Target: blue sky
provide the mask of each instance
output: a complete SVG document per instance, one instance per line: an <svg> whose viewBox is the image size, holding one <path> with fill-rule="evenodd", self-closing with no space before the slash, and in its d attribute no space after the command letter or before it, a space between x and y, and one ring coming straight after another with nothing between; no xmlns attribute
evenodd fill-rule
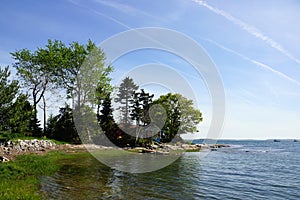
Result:
<svg viewBox="0 0 300 200"><path fill-rule="evenodd" d="M176 30L192 38L202 46L214 62L220 73L224 85L226 97L226 116L221 138L250 138L254 139L277 138L300 138L300 125L298 121L300 117L300 28L299 24L300 18L300 3L295 0L235 1L231 0L221 1L212 0L208 1L176 0L150 1L128 0L124 1L110 0L68 0L38 1L34 0L18 1L2 1L0 8L0 65L3 67L12 63L9 53L17 49L26 48L34 50L45 45L48 39L57 39L67 43L74 41L85 43L90 39L99 44L113 35L132 28L153 27L160 27ZM195 90L198 106L203 111L204 121L200 126L200 133L195 137L201 137L205 135L210 124L211 112L210 96L203 80L187 65L181 62L174 62L171 55L152 53L146 58L137 53L115 62L116 74L122 74L121 65L127 67L140 65L151 62L162 63L173 67L187 79Z"/></svg>

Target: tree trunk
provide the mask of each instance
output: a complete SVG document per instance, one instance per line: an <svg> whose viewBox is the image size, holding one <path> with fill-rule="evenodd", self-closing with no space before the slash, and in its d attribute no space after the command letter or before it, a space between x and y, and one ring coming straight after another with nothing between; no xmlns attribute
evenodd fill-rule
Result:
<svg viewBox="0 0 300 200"><path fill-rule="evenodd" d="M37 123L37 98L35 92L33 92L33 102L34 112L33 127L33 133L36 137L37 133L37 125L36 127Z"/></svg>
<svg viewBox="0 0 300 200"><path fill-rule="evenodd" d="M44 119L43 132L44 137L46 134L46 119L47 121L46 116L46 101L44 95L43 95L42 99L43 97L43 107L44 117L43 115Z"/></svg>

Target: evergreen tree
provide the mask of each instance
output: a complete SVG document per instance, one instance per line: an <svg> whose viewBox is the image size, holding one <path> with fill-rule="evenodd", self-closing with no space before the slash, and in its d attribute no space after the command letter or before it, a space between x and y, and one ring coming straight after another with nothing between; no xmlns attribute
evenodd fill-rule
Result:
<svg viewBox="0 0 300 200"><path fill-rule="evenodd" d="M153 93L151 96L150 94L145 92L142 88L140 92L134 92L133 98L131 101L132 104L130 108L131 108L131 110L130 114L132 119L136 121L136 124L137 126L142 125L148 125L151 121L149 115L149 109L152 103L152 100L154 96Z"/></svg>
<svg viewBox="0 0 300 200"><path fill-rule="evenodd" d="M72 110L66 103L65 107L60 108L59 113L59 114L53 117L53 116L48 119L47 126L47 131L48 129L47 136L50 138L56 139L56 140L74 143L81 143L81 142L77 133L73 119L73 115Z"/></svg>
<svg viewBox="0 0 300 200"><path fill-rule="evenodd" d="M112 141L115 141L117 138L115 131L117 126L116 125L113 116L113 110L111 106L111 101L110 94L107 94L102 104L100 113L98 113L98 118L100 126L105 135Z"/></svg>
<svg viewBox="0 0 300 200"><path fill-rule="evenodd" d="M102 108L99 114L99 123L101 127L104 130L108 130L113 126L114 122L113 114L113 110L111 106L111 101L110 94L107 94L102 104Z"/></svg>
<svg viewBox="0 0 300 200"><path fill-rule="evenodd" d="M120 87L118 89L117 98L115 98L115 102L121 104L119 108L118 109L120 110L121 114L121 118L120 122L126 126L128 126L131 122L130 112L130 108L133 97L134 92L138 89L138 87L134 82L132 78L126 77L122 82L120 85Z"/></svg>
<svg viewBox="0 0 300 200"><path fill-rule="evenodd" d="M132 120L135 120L136 124L136 132L135 136L136 138L136 142L138 141L140 133L142 126L146 126L146 125L150 124L151 121L149 115L149 109L153 99L154 95L150 95L150 94L145 92L144 89L141 89L141 92L135 92L131 101L132 105L131 106L131 113L130 113Z"/></svg>
<svg viewBox="0 0 300 200"><path fill-rule="evenodd" d="M141 121L143 124L145 126L151 123L151 120L149 116L149 110L152 103L152 100L154 96L153 93L151 96L148 92L147 94L142 88L139 96L139 98L142 103L142 116Z"/></svg>
<svg viewBox="0 0 300 200"><path fill-rule="evenodd" d="M9 117L10 115L9 121L9 125L12 132L17 133L22 133L22 134L31 132L30 127L30 122L34 115L34 113L33 106L29 103L28 98L26 95L22 94L18 96L18 97L13 104L9 112Z"/></svg>
<svg viewBox="0 0 300 200"><path fill-rule="evenodd" d="M9 80L10 72L8 67L7 67L3 69L0 68L0 131L3 130L8 130L9 128L9 123L10 115L9 115L13 102L17 95L19 87L18 82L14 80L12 81Z"/></svg>

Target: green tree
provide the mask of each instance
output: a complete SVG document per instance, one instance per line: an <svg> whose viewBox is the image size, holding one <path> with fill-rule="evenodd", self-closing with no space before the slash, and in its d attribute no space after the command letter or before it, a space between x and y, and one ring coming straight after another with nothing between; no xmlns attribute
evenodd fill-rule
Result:
<svg viewBox="0 0 300 200"><path fill-rule="evenodd" d="M107 94L107 95L104 100L101 107L103 107L102 108L98 114L97 116L98 116L99 123L102 129L106 131L107 130L111 129L113 126L114 125L113 110L111 106L111 101L110 94Z"/></svg>
<svg viewBox="0 0 300 200"><path fill-rule="evenodd" d="M38 132L37 105L43 100L44 118L44 124L46 124L46 104L45 93L50 91L49 89L57 88L66 90L67 96L68 98L72 98L72 107L79 110L88 104L92 105L96 99L96 95L100 96L101 94L95 93L94 88L99 86L104 90L112 89L111 88L109 83L111 79L108 76L112 69L110 66L106 66L104 62L105 58L104 52L96 46L93 42L89 41L87 45L82 45L77 42L73 42L68 46L57 40L48 40L48 44L43 48L38 48L36 51L32 52L26 49L19 50L11 54L16 61L13 66L17 69L18 74L24 85L27 88L31 91L35 115L32 122L35 134Z"/></svg>
<svg viewBox="0 0 300 200"><path fill-rule="evenodd" d="M180 94L175 94L169 93L161 96L156 100L152 104L159 104L165 109L167 116L165 124L162 130L165 136L163 139L164 142L170 142L176 135L183 134L189 132L194 132L198 131L197 126L202 120L202 114L199 110L195 109L193 105L193 101L188 99L184 97ZM154 116L154 118L159 118L159 116Z"/></svg>
<svg viewBox="0 0 300 200"><path fill-rule="evenodd" d="M32 106L28 100L27 96L23 94L20 94L15 101L11 107L9 111L9 126L11 131L15 133L20 133L24 134L28 132L31 132L30 127L30 122L34 116L34 111Z"/></svg>
<svg viewBox="0 0 300 200"><path fill-rule="evenodd" d="M0 117L0 131L3 130L8 130L9 127L10 111L13 105L14 100L16 97L19 89L18 82L14 80L9 80L10 74L9 68L7 67L3 69L0 68Z"/></svg>
<svg viewBox="0 0 300 200"><path fill-rule="evenodd" d="M120 122L126 126L127 126L131 123L130 112L130 103L133 99L133 95L134 93L138 88L138 87L134 82L132 78L127 77L121 81L123 82L121 83L119 88L118 89L117 98L115 98L115 102L121 104L119 108L118 109L120 110L121 114L121 118Z"/></svg>
<svg viewBox="0 0 300 200"><path fill-rule="evenodd" d="M103 102L102 103L100 112L97 114L100 126L105 135L113 142L115 142L117 138L116 134L117 128L117 126L114 120L113 115L113 110L111 105L111 101L110 94L107 94Z"/></svg>
<svg viewBox="0 0 300 200"><path fill-rule="evenodd" d="M55 41L49 44L46 53L52 60L56 60L55 65L51 73L56 77L58 86L64 89L66 89L67 97L72 99L73 108L77 107L79 109L87 104L87 103L95 101L97 97L105 98L103 92L107 90L111 90L110 82L111 78L110 79L108 75L112 72L112 67L105 64L105 55L103 51L99 48L93 42L89 40L86 45L79 44L78 42L73 42L68 46L59 41ZM95 93L94 89L100 87L104 91L99 93L99 91Z"/></svg>
<svg viewBox="0 0 300 200"><path fill-rule="evenodd" d="M33 101L34 116L32 121L34 130L33 131L36 136L38 135L39 129L37 125L38 124L37 111L38 113L37 107L39 103L44 97L46 91L52 79L49 72L49 67L46 60L40 52L42 51L39 49L33 52L32 52L27 49L21 49L23 50L18 50L12 53L11 54L15 62L13 65L16 68L18 75L22 81L24 87L26 87L31 93ZM45 100L44 103L45 105Z"/></svg>
<svg viewBox="0 0 300 200"><path fill-rule="evenodd" d="M154 96L153 93L151 96L150 94L145 92L142 88L140 92L134 92L133 98L131 101L132 105L131 106L131 113L130 113L132 120L135 120L136 124L136 142L137 142L139 138L140 132L141 131L143 126L147 126L151 121L149 115L149 109L152 102L152 100Z"/></svg>
<svg viewBox="0 0 300 200"><path fill-rule="evenodd" d="M47 123L47 136L50 138L56 139L56 140L74 143L81 143L80 139L77 133L73 119L72 109L66 104L65 107L60 108L59 113L58 115L54 116L50 116Z"/></svg>
<svg viewBox="0 0 300 200"><path fill-rule="evenodd" d="M24 134L26 132L30 132L30 121L34 115L33 109L28 100L27 95L22 94L18 94L19 87L18 82L14 80L10 80L10 72L7 66L4 70L0 69L0 97L1 95L0 102L0 131L9 131L12 133L20 133Z"/></svg>

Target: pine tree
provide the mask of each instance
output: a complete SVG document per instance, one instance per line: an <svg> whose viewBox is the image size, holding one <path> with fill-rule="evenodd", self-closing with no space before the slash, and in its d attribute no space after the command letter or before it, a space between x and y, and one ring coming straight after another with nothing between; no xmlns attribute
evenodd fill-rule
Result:
<svg viewBox="0 0 300 200"><path fill-rule="evenodd" d="M115 124L113 116L113 110L111 106L111 102L110 93L109 95L108 93L103 101L101 108L102 106L102 108L98 116L99 122L100 125L103 131L108 132L113 129Z"/></svg>
<svg viewBox="0 0 300 200"><path fill-rule="evenodd" d="M144 89L141 89L141 92L135 92L133 96L134 97L131 101L131 104L132 102L130 117L131 115L132 120L135 120L136 126L136 142L138 141L140 133L142 126L146 126L146 125L150 124L151 121L149 115L149 109L151 105L154 95L152 94L151 96L150 94L145 92Z"/></svg>
<svg viewBox="0 0 300 200"><path fill-rule="evenodd" d="M120 110L121 114L121 123L127 126L131 123L130 110L130 108L133 97L134 92L138 89L138 87L134 82L132 78L126 77L122 82L120 85L119 90L118 88L117 98L115 98L115 102L119 103L121 104L119 108L118 109Z"/></svg>
<svg viewBox="0 0 300 200"><path fill-rule="evenodd" d="M0 131L3 130L8 130L9 128L9 118L10 120L9 111L10 111L13 104L13 102L17 95L19 87L18 82L14 80L12 81L9 80L10 72L8 67L7 67L2 70L0 67Z"/></svg>

